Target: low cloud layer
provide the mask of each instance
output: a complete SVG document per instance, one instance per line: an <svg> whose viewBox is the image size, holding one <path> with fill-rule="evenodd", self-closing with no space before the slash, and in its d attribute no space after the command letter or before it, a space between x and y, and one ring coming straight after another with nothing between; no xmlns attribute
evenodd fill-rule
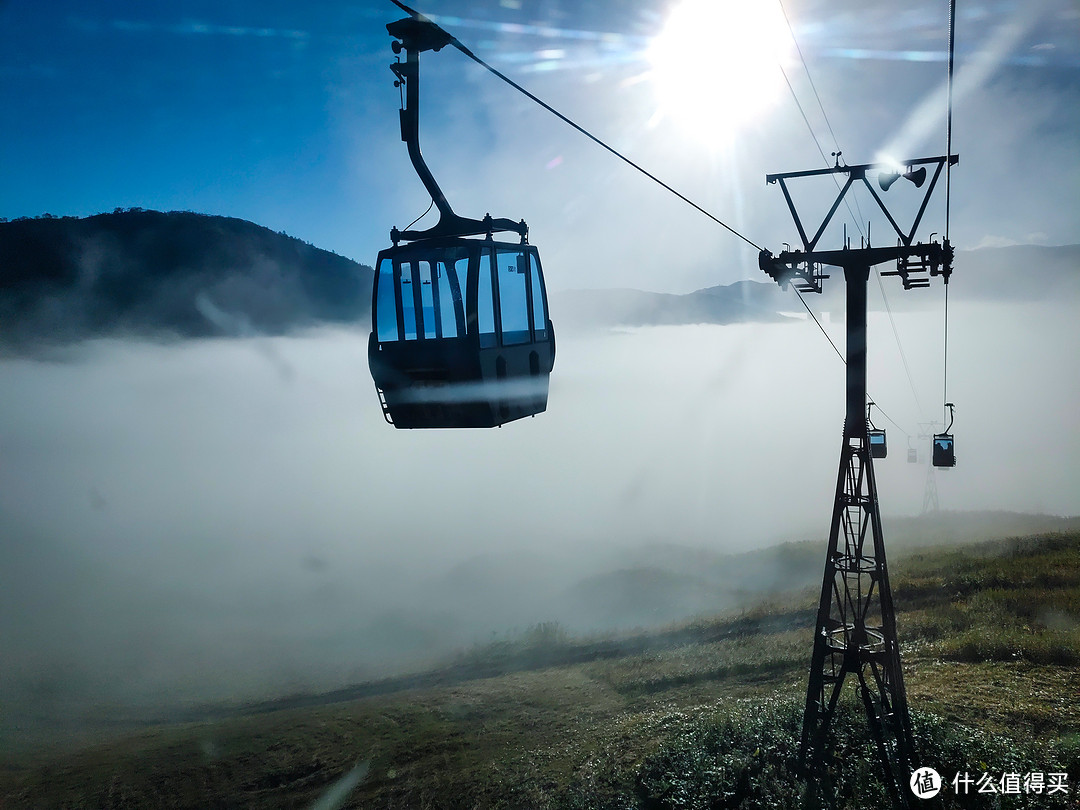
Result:
<svg viewBox="0 0 1080 810"><path fill-rule="evenodd" d="M732 605L733 594L676 566L643 582L639 573L678 556L664 545L702 548L712 554L752 549L784 539L825 539L842 424L843 366L811 323L662 327L566 335L561 339L547 414L487 431L397 431L384 424L366 366L366 333L327 329L296 337L204 340L167 345L106 341L84 344L49 360L0 361L0 552L9 578L0 597L0 627L8 663L1 687L9 739L65 718L162 716L203 701L244 700L356 682L549 619L581 632L661 621ZM957 468L936 476L942 508L1080 513L1080 427L1074 418L1080 383L1070 371L1080 340L1069 306L972 304L952 312L950 395L957 404ZM870 316L870 391L889 415L913 434L920 417L885 316ZM877 468L884 522L922 510L928 441L915 439L921 463L906 463L907 438L886 421L892 452ZM928 420L940 410L940 313L897 313L897 322ZM625 593L646 594L665 576L678 577L679 604L656 601L639 614Z"/></svg>

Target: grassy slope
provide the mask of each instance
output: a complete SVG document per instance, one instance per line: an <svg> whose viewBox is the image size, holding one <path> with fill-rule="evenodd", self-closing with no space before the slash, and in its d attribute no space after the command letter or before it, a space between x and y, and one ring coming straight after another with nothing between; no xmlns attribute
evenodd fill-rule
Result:
<svg viewBox="0 0 1080 810"><path fill-rule="evenodd" d="M556 626L540 625L519 640L473 649L442 669L414 678L394 679L318 699L285 700L202 722L154 728L127 740L0 773L0 807L306 807L359 762L366 764L366 776L348 798L348 807L620 807L797 806L797 787L789 773L805 680L815 594L802 592L781 597L751 613L621 639L577 640L565 637ZM1080 772L1080 532L910 552L891 561L909 699L922 752L943 768L1068 770L1074 792ZM866 806L867 775L855 773L846 784L862 797L848 806ZM1073 794L1030 806L1074 806ZM850 720L860 752L861 717ZM729 805L712 805L713 797L727 795Z"/></svg>

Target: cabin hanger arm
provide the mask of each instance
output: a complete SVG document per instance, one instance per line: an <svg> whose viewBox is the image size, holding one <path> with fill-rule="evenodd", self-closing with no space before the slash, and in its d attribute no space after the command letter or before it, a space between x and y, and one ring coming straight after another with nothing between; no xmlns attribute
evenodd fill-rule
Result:
<svg viewBox="0 0 1080 810"><path fill-rule="evenodd" d="M412 165L440 214L439 222L429 229L400 231L395 227L391 232L391 238L396 245L399 240L412 241L436 237L458 237L489 234L498 231L514 232L520 236L523 243L527 242L528 227L524 220L516 221L506 218L492 218L490 214L479 220L460 216L454 212L422 155L419 142L419 110L420 102L419 57L423 51L438 51L447 45L456 42L452 36L428 19L418 15L386 24L387 32L396 39L392 46L396 55L405 50L405 62L397 61L390 66L396 77L395 85L405 87L405 103L400 112L401 139L406 143Z"/></svg>

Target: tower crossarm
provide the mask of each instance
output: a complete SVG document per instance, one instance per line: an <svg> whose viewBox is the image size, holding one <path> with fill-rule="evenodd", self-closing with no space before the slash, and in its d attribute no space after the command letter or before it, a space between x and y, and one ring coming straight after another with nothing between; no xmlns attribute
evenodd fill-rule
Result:
<svg viewBox="0 0 1080 810"><path fill-rule="evenodd" d="M865 186L894 230L902 245L911 245L930 198L946 164L955 165L958 161L957 155L910 159L901 163L907 170L901 174L893 163L873 163L854 165L839 165L839 156L835 167L765 175L768 184L779 184L806 252L812 252L853 184L857 181ZM834 174L847 174L847 181L841 186L830 208L812 237L808 236L788 188L788 181L793 179ZM877 191L868 179L868 172L877 172L880 189L886 191L899 176L908 179L921 189L927 173L926 166L934 167L930 183L926 186L921 204L909 229L905 231L895 220Z"/></svg>
<svg viewBox="0 0 1080 810"><path fill-rule="evenodd" d="M829 278L818 271L820 264L845 268L855 266L872 266L888 262L896 262L898 269L894 271L886 271L881 275L902 275L906 287L923 286L920 280L909 279L908 273L915 271L908 268L913 259L915 268L929 269L931 275L942 275L947 282L952 269L953 250L948 243L930 242L886 247L817 251L783 251L775 257L769 250L762 250L759 255L759 268L784 288L793 282L800 286L800 291L807 291L807 286L820 293L820 279Z"/></svg>

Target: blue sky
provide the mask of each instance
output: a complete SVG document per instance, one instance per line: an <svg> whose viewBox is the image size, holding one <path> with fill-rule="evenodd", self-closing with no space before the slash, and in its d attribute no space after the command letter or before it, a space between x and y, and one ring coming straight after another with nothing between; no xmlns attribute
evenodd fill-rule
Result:
<svg viewBox="0 0 1080 810"><path fill-rule="evenodd" d="M405 226L428 204L398 138L390 42L383 25L403 15L388 2L62 2L8 1L0 5L0 216L89 215L123 205L240 216L370 264L392 225ZM552 287L631 286L676 293L756 275L752 250L450 50L423 60L422 142L427 158L459 214L525 217L544 254ZM818 167L821 157L786 87L732 135L711 139L664 114L649 49L679 3L655 0L570 3L558 0L416 2L485 58L755 240L776 250L795 236L778 190L764 184L765 173ZM953 241L961 248L1016 242L1056 244L1080 242L1080 10L1069 0L961 3L958 10L955 149L961 156L954 187ZM933 101L945 78L947 3L910 0L903 3L790 0L785 6L833 130L849 163L870 162L899 137L911 158L944 152L944 106ZM836 148L789 41L787 73L825 152ZM722 84L747 81L730 70L703 86L705 100ZM942 193L927 223L940 232Z"/></svg>

